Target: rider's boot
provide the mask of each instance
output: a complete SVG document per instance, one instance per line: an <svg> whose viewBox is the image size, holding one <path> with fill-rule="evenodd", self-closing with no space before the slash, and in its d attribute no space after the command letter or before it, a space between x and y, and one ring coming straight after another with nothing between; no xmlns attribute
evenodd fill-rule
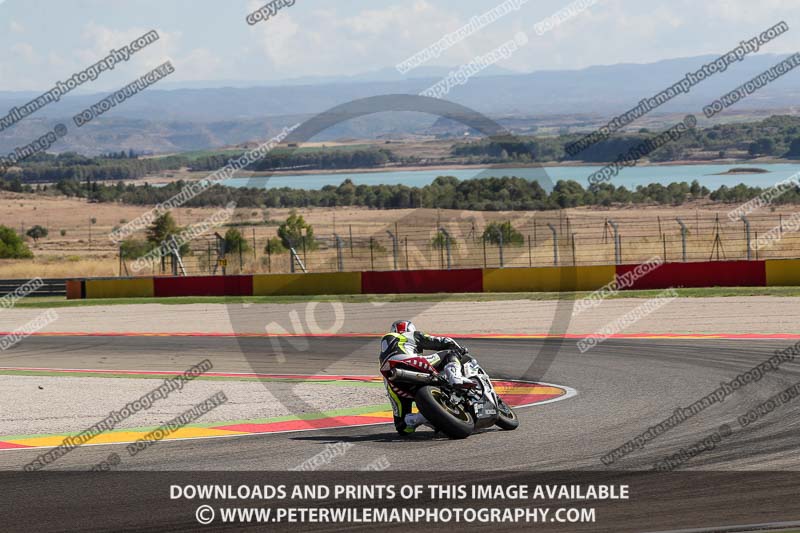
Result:
<svg viewBox="0 0 800 533"><path fill-rule="evenodd" d="M408 428L412 428L412 431L418 427L422 425L430 425L426 418L422 414L418 413L410 413L404 416L404 422Z"/></svg>
<svg viewBox="0 0 800 533"><path fill-rule="evenodd" d="M462 370L462 366L460 362L452 361L445 365L444 370L445 377L451 386L470 386L475 384L470 380L463 377Z"/></svg>

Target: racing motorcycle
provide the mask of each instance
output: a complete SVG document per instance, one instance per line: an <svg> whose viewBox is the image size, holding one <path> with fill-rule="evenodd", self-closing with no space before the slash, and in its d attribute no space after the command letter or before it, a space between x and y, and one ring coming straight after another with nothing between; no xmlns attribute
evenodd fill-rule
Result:
<svg viewBox="0 0 800 533"><path fill-rule="evenodd" d="M415 401L421 414L439 431L454 439L464 439L477 430L487 428L495 425L504 430L514 430L519 426L519 420L511 407L506 404L496 392L490 378L474 358L462 365L462 375L472 382L468 385L451 386L443 376L422 357L389 362L392 366L386 378L406 389L415 392ZM445 359L447 351L439 353Z"/></svg>

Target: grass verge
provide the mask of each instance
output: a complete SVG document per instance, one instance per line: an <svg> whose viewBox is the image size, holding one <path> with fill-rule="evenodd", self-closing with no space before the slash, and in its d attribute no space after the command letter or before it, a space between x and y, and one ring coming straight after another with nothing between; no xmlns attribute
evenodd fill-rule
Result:
<svg viewBox="0 0 800 533"><path fill-rule="evenodd" d="M574 300L588 296L592 292L526 292L524 293L459 293L360 295L282 296L258 296L224 297L207 296L191 297L91 299L85 300L66 300L61 297L29 297L15 304L19 308L43 308L109 305L159 304L168 305L195 304L241 304L245 303L266 304L281 304L302 303L311 301L353 303L386 302L437 302L448 301L475 302L521 300L541 301L548 300ZM710 288L681 288L675 289L680 297L700 298L707 297L768 296L800 297L800 287L712 287ZM608 298L651 298L661 293L663 290L635 290L631 291L622 291Z"/></svg>

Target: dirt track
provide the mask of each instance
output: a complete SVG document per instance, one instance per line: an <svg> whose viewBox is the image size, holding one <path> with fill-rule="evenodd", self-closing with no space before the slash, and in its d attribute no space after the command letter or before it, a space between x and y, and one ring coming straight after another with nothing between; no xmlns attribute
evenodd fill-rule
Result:
<svg viewBox="0 0 800 533"><path fill-rule="evenodd" d="M616 299L602 302L599 306L573 315L572 301L533 301L525 300L486 302L338 303L278 304L203 304L169 305L153 304L58 308L58 319L45 327L42 332L141 332L164 333L184 332L255 333L377 333L387 330L392 321L402 318L410 318L427 331L457 334L492 333L525 334L554 333L588 334L596 331L646 303L647 299ZM624 329L622 333L800 333L797 323L798 299L789 297L744 297L680 298L672 300ZM0 313L0 330L12 332L45 311L40 309L9 309Z"/></svg>

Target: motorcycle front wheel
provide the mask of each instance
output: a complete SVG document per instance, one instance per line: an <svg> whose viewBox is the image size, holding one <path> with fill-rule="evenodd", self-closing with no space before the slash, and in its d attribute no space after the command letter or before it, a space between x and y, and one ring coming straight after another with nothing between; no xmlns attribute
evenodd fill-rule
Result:
<svg viewBox="0 0 800 533"><path fill-rule="evenodd" d="M511 407L509 406L498 396L498 418L496 425L503 430L515 430L519 425L519 420Z"/></svg>
<svg viewBox="0 0 800 533"><path fill-rule="evenodd" d="M437 386L423 386L417 392L415 398L420 413L431 423L449 437L455 439L462 439L468 437L474 430L474 421L471 413L467 412L461 405L451 402L447 393Z"/></svg>

